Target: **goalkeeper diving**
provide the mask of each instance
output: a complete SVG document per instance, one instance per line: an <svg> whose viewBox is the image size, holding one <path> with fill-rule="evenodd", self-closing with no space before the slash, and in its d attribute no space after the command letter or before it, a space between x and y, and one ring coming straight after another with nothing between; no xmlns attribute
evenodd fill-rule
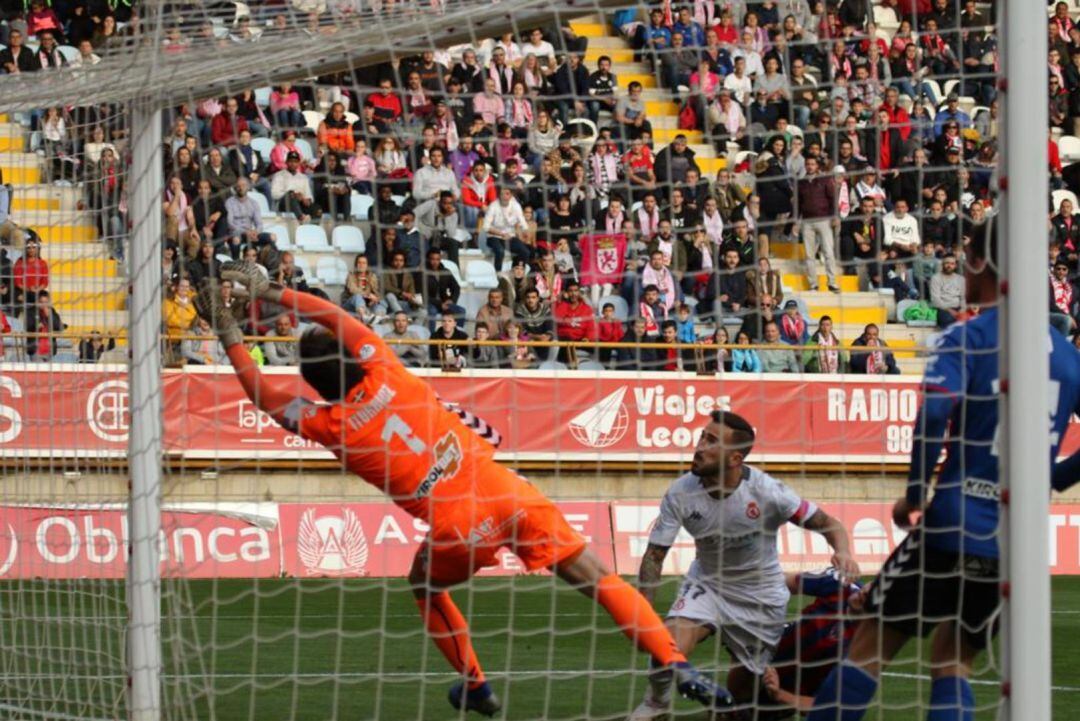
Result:
<svg viewBox="0 0 1080 721"><path fill-rule="evenodd" d="M325 402L312 401L266 382L244 346L241 330L212 282L205 282L199 293L198 310L214 327L248 398L286 429L326 447L349 470L380 489L405 511L431 526L415 558L408 578L429 636L463 679L452 687L448 698L453 706L492 716L502 707L488 684L472 644L468 624L447 590L470 579L480 568L496 565L499 548L513 550L529 571L548 569L602 606L628 636L660 666L671 670L680 695L719 710L732 706L731 694L691 666L645 597L606 567L550 501L530 483L494 460L494 446L463 423L461 415L443 406L430 384L410 373L378 335L332 302L267 281L253 263L223 263L220 277L243 285L252 297L293 311L316 323L299 340L299 373Z"/></svg>

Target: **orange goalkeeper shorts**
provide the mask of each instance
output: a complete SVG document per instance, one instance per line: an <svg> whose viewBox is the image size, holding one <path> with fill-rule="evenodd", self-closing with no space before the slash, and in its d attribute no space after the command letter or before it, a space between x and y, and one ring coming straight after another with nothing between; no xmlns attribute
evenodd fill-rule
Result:
<svg viewBox="0 0 1080 721"><path fill-rule="evenodd" d="M425 543L428 576L433 580L453 582L464 580L481 568L498 564L497 551L504 546L514 552L529 571L550 567L580 554L587 547L583 537L573 529L553 503L525 479L494 461L481 463L476 469L471 493L433 498L431 530Z"/></svg>

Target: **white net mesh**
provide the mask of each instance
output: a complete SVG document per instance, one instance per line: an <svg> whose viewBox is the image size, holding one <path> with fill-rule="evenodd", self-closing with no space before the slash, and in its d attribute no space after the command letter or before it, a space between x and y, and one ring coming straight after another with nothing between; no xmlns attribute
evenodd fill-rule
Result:
<svg viewBox="0 0 1080 721"><path fill-rule="evenodd" d="M128 284L162 276L162 718L179 719L451 718L446 696L472 651L437 629L460 626L443 600L428 598L428 635L405 577L434 525L433 547L413 580L462 581L471 565L486 569L453 594L504 719L700 718L698 707L668 699L618 625L647 646L642 620L608 592L597 605L548 573L527 573L575 551L579 533L607 571L661 581L648 598L696 627L723 626L689 656L735 692L747 718L774 718L813 697L851 639L848 610L834 587L821 602L788 593L780 572L820 571L836 561L824 536L786 521L819 507L840 522L863 574L874 574L905 537L891 517L914 443L929 340L970 311L962 283L964 248L988 234L998 205L999 14L994 4L767 1L654 3L506 0L126 4L39 2L3 8L0 90L0 223L4 358L0 436L5 461L0 549L0 715L12 718L118 718L130 712L125 577L128 431L143 417L129 396L128 347L148 308L133 307ZM357 379L334 363L301 380L299 337L319 319L302 298L322 297L387 340L402 363L473 423L450 442L429 398L412 386L364 386L335 421L268 398L307 398ZM701 491L679 496L681 530L666 528L660 501L688 461L713 410L738 412L758 433L748 462L780 479L718 519ZM1074 7L1052 22L1051 145L1061 150L1054 195L1050 249L1076 277L1077 130ZM867 717L903 720L923 716L930 702L930 647L912 642L886 673ZM194 294L213 280L265 384L249 398L212 323L199 321ZM242 284L220 283L223 263L245 259L298 296L253 298ZM494 459L533 481L567 521L530 518L532 489L489 463L491 438L501 438ZM998 672L980 654L973 674L980 719L996 715ZM1051 320L1063 330L1075 329L1079 293L1058 277ZM160 137L161 173L131 171L138 140ZM379 342L364 336L349 356L390 366ZM1080 558L1061 541L1055 571L1077 573ZM1054 700L1068 719L1077 691L1066 682ZM776 685L736 669L777 667ZM333 457L345 445L363 480ZM586 588L606 573L576 569ZM160 239L138 230L160 216ZM1054 507L1067 529L1075 506Z"/></svg>

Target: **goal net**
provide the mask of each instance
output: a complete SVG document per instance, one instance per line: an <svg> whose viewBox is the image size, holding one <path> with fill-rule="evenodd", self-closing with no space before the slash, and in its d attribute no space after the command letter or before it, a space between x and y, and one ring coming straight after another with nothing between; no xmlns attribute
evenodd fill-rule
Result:
<svg viewBox="0 0 1080 721"><path fill-rule="evenodd" d="M703 2L420 0L65 4L34 1L0 20L0 276L0 453L5 461L0 516L0 717L24 719L421 719L458 717L446 694L461 678L422 622L407 576L414 567L430 582L437 564L416 564L433 519L383 492L404 468L426 464L408 493L423 497L481 454L530 479L607 569L637 583L650 545L667 547L659 585L645 584L656 611L721 633L701 640L689 658L724 684L740 682L735 665L775 666L779 689L754 676L737 690L747 718L768 718L815 692L843 654L859 616L841 597L811 598L796 574L819 574L835 562L826 536L775 517L818 507L841 523L865 584L905 539L891 508L905 490L928 356L947 327L974 317L964 288L965 248L1003 225L1003 3L823 1ZM450 594L469 625L476 656L508 719L701 718L700 708L659 696L649 663L600 605L541 568L527 544L483 556L481 540L523 534L524 518L479 515L460 540L471 545L454 568L484 567ZM322 431L346 443L375 419L384 426L377 447L350 447L352 467L383 466L363 479L340 465L330 447L278 425L292 410L267 406L267 394L320 401L320 383L300 376L301 341L320 319L221 276L223 264L243 260L290 289L335 304L383 339L397 359L472 427L466 451L430 429L390 424L387 406L421 414L410 394L372 386ZM1080 141L1075 4L1049 5L1050 264L1051 323L1075 333ZM678 534L664 541L661 500L688 465L715 410L737 412L757 433L747 463L786 484L783 494L728 503L723 522L686 506ZM921 719L930 707L931 644L913 640L883 675L867 718ZM249 398L212 323L198 317L202 287L229 310L264 386ZM1077 509L1065 496L1050 508L1052 572L1078 574ZM1002 711L1002 652L995 641L972 669L978 719ZM1064 681L1053 697L1061 719L1080 711L1077 690ZM329 360L365 361L383 347L374 339ZM331 387L357 379L339 362L320 376ZM1009 158L1030 161L1048 140L1038 134ZM746 567L732 560L748 545L761 550ZM1075 592L1065 577L1053 583L1054 600ZM1053 616L1054 632L1076 633L1065 614ZM489 491L479 477L462 507ZM794 593L770 564L772 544ZM1054 650L1055 675L1071 657ZM1060 451L1076 450L1075 430Z"/></svg>

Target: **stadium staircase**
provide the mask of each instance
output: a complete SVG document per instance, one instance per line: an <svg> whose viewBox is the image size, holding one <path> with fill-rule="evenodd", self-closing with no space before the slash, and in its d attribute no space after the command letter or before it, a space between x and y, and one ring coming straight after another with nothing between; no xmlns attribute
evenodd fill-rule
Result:
<svg viewBox="0 0 1080 721"><path fill-rule="evenodd" d="M49 290L54 305L71 332L87 335L91 330L122 332L127 328L126 285L119 263L111 259L103 243L99 241L93 218L89 211L82 208L82 188L49 184L45 180L41 156L30 150L30 131L18 116L0 115L0 163L4 182L13 186L11 216L20 226L32 228L42 239L42 257L48 262L50 274ZM9 249L8 254L13 264L22 252Z"/></svg>

